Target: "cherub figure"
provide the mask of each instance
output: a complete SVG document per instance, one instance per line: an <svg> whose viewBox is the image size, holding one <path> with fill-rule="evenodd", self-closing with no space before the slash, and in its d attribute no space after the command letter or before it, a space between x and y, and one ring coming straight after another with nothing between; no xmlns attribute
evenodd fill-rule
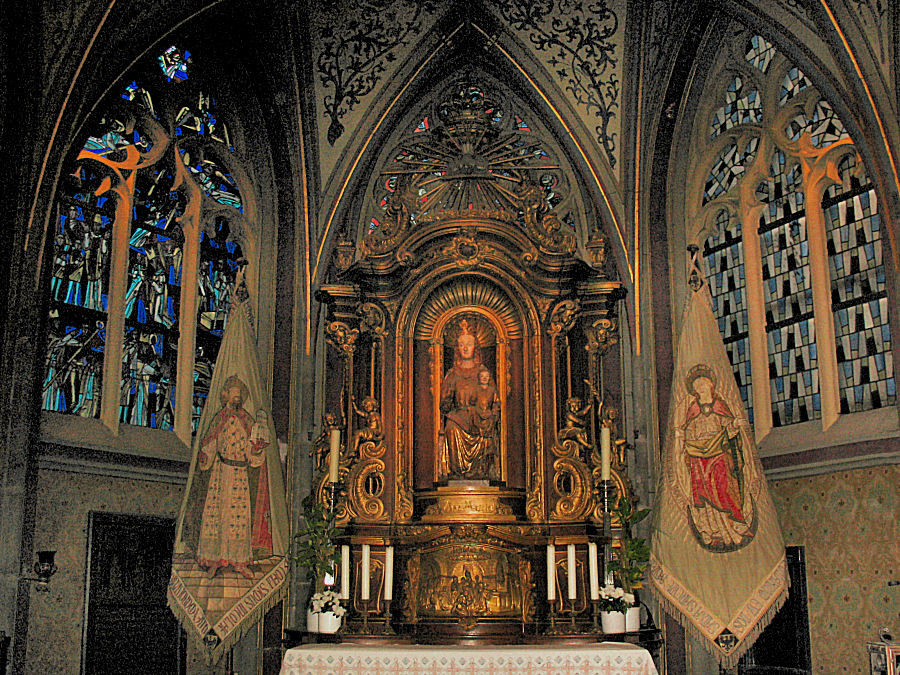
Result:
<svg viewBox="0 0 900 675"><path fill-rule="evenodd" d="M355 433L352 447L357 448L364 442L368 442L377 443L383 439L383 432L382 419L379 410L379 403L374 397L368 396L363 399L362 404L362 409L356 405L355 398L351 399L351 403L356 414L364 418L366 422L365 426L361 428Z"/></svg>
<svg viewBox="0 0 900 675"><path fill-rule="evenodd" d="M341 426L336 415L332 413L324 413L323 418L322 431L314 442L313 449L309 456L315 456L315 464L316 472L325 472L327 468L328 459L330 451L330 438L331 430Z"/></svg>
<svg viewBox="0 0 900 675"><path fill-rule="evenodd" d="M558 431L557 441L561 446L565 440L574 440L580 445L585 448L592 447L588 437L586 418L593 406L593 400L589 400L587 404L582 409L582 402L580 397L573 396L567 399L566 403L565 426Z"/></svg>

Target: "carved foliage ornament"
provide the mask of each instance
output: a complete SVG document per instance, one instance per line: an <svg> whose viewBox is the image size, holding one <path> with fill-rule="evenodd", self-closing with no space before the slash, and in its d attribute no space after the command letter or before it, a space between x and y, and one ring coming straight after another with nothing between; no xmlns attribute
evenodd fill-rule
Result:
<svg viewBox="0 0 900 675"><path fill-rule="evenodd" d="M359 333L359 329L351 328L345 323L338 321L333 321L328 324L325 331L326 339L346 356L352 355Z"/></svg>
<svg viewBox="0 0 900 675"><path fill-rule="evenodd" d="M565 299L555 305L549 317L547 331L549 335L553 338L566 335L576 324L581 311L580 302L576 299Z"/></svg>

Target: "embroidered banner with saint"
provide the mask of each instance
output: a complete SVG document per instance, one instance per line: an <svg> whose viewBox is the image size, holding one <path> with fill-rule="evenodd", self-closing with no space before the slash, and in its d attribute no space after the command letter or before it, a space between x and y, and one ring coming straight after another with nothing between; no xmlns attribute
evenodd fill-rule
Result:
<svg viewBox="0 0 900 675"><path fill-rule="evenodd" d="M693 280L703 286L689 298L676 348L671 402L663 452L661 483L651 544L650 580L663 607L681 623L689 633L701 640L723 667L733 667L786 600L788 586L784 546L777 517L767 487L754 440L712 309L708 290L695 273Z"/></svg>
<svg viewBox="0 0 900 675"><path fill-rule="evenodd" d="M195 439L189 475L178 523L167 602L180 622L214 663L284 595L288 573L288 529L281 463L272 421L270 399L262 384L255 342L250 324L248 303L237 303L232 306Z"/></svg>

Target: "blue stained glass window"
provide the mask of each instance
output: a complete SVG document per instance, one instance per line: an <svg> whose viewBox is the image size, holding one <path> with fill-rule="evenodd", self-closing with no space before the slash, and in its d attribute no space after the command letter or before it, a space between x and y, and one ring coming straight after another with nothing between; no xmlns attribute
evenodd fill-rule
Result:
<svg viewBox="0 0 900 675"><path fill-rule="evenodd" d="M205 194L217 202L243 212L242 199L235 180L227 170L223 168L214 160L207 158L194 161L189 152L182 150L181 155L184 164L199 183Z"/></svg>
<svg viewBox="0 0 900 675"><path fill-rule="evenodd" d="M707 281L713 302L713 309L724 344L733 368L739 391L751 424L753 419L748 319L743 240L741 224L738 220L729 218L727 211L719 211L714 231L707 239L704 246L704 257Z"/></svg>
<svg viewBox="0 0 900 675"><path fill-rule="evenodd" d="M789 164L781 150L775 150L770 164L771 178L758 186L757 195L765 204L759 223L762 271L773 426L788 425L821 417L815 330L805 207L803 197L802 171L797 164Z"/></svg>
<svg viewBox="0 0 900 675"><path fill-rule="evenodd" d="M45 373L42 389L42 410L72 414L84 417L99 418L102 384L103 362L105 346L105 321L101 318L75 308L65 306L51 310L48 326L48 340Z"/></svg>
<svg viewBox="0 0 900 675"><path fill-rule="evenodd" d="M201 93L198 98L197 106L193 108L185 106L180 109L175 119L175 135L177 139L195 136L213 140L223 144L233 152L234 148L231 142L227 124L219 118L216 108L215 100Z"/></svg>
<svg viewBox="0 0 900 675"><path fill-rule="evenodd" d="M825 190L822 204L825 215L840 394L841 413L862 411L896 404L896 388L893 371L891 337L881 235L882 231L876 193L867 175L857 169L857 159L847 155L838 167L842 182Z"/></svg>
<svg viewBox="0 0 900 675"><path fill-rule="evenodd" d="M758 35L753 35L746 46L745 59L761 71L761 72L766 73L770 63L776 52L774 46L764 38Z"/></svg>
<svg viewBox="0 0 900 675"><path fill-rule="evenodd" d="M182 50L174 46L170 46L159 58L160 67L165 75L168 82L175 81L183 81L188 79L188 65L190 62L190 52L186 50Z"/></svg>
<svg viewBox="0 0 900 675"><path fill-rule="evenodd" d="M119 422L128 424L159 429L170 429L174 426L177 343L177 333L149 330L145 327L126 324L125 328Z"/></svg>
<svg viewBox="0 0 900 675"><path fill-rule="evenodd" d="M126 86L125 90L122 94L122 98L135 104L143 108L155 118L157 117L153 104L151 95L146 89L139 85L136 81L133 81Z"/></svg>
<svg viewBox="0 0 900 675"><path fill-rule="evenodd" d="M761 98L758 90L754 89L747 90L741 77L735 76L726 91L725 98L725 104L716 111L710 126L711 130L710 137L715 138L725 131L739 125L750 123L761 123L763 119L763 112Z"/></svg>
<svg viewBox="0 0 900 675"><path fill-rule="evenodd" d="M713 166L705 183L703 203L705 204L731 189L743 175L746 169L754 160L759 144L759 138L754 137L740 147L735 143L731 143L723 149Z"/></svg>
<svg viewBox="0 0 900 675"><path fill-rule="evenodd" d="M227 220L221 216L215 219L212 235L201 231L198 307L194 373L193 428L195 432L209 389L211 374L221 343L239 270L245 262L241 246L230 238L230 229Z"/></svg>

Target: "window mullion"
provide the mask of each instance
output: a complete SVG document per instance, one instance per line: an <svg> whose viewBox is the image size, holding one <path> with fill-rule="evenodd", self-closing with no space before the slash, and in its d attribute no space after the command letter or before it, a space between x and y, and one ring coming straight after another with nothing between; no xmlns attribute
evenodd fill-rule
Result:
<svg viewBox="0 0 900 675"><path fill-rule="evenodd" d="M101 403L101 420L117 436L119 428L119 412L121 396L122 366L124 347L125 303L129 266L129 243L133 195L131 190L123 182L113 189L117 196L115 220L112 237L109 284L109 295L103 373L103 389Z"/></svg>
<svg viewBox="0 0 900 675"><path fill-rule="evenodd" d="M827 429L837 421L840 411L840 392L835 344L835 333L831 302L831 287L829 271L825 217L822 207L822 186L825 176L825 163L816 163L811 166L804 160L803 165L807 231L815 323L815 333L819 374L819 387L822 410L822 428Z"/></svg>
<svg viewBox="0 0 900 675"><path fill-rule="evenodd" d="M178 348L177 365L175 420L174 428L179 438L187 445L191 446L192 426L194 359L196 340L197 308L200 227L195 216L183 219L182 228L185 236L182 275L182 291L180 325L181 329Z"/></svg>
<svg viewBox="0 0 900 675"><path fill-rule="evenodd" d="M748 323L748 337L750 357L755 436L758 444L769 432L773 425L769 370L769 361L765 320L765 309L761 257L761 247L759 239L758 222L761 206L755 197L753 180L747 175L740 186L740 212L744 250L744 266L746 278ZM759 152L757 161L763 161L767 154L769 144L763 139Z"/></svg>

